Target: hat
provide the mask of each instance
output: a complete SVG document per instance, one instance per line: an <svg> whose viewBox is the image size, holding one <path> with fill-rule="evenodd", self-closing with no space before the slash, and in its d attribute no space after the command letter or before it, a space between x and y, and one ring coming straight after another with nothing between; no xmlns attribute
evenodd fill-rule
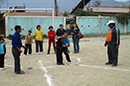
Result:
<svg viewBox="0 0 130 86"><path fill-rule="evenodd" d="M114 20L110 20L107 24L107 25L115 23L115 21Z"/></svg>

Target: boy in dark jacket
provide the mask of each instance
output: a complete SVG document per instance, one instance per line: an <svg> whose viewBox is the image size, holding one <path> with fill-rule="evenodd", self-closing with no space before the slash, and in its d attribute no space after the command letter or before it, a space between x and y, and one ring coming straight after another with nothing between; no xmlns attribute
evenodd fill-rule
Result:
<svg viewBox="0 0 130 86"><path fill-rule="evenodd" d="M106 41L104 45L106 47L108 44L108 59L109 61L105 64L108 65L112 64L112 66L117 66L118 64L118 50L120 43L120 30L115 26L115 22L112 20L110 20L107 24L110 28L108 34L107 38L106 36Z"/></svg>

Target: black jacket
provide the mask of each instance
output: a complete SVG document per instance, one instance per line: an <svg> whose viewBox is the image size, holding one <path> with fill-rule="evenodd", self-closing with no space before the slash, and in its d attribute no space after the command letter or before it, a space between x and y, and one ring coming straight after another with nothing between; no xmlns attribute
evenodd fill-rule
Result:
<svg viewBox="0 0 130 86"><path fill-rule="evenodd" d="M64 28L63 30L59 29L56 31L56 35L58 36L62 36L65 32L66 34L66 30Z"/></svg>

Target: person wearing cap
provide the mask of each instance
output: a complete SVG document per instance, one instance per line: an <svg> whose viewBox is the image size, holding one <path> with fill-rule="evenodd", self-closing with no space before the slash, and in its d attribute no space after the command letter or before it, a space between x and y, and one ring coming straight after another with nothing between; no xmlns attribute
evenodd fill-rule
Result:
<svg viewBox="0 0 130 86"><path fill-rule="evenodd" d="M37 29L34 34L35 38L36 48L36 54L42 54L43 50L43 43L44 37L44 33L41 29L41 26L39 25L37 25L36 29L37 27ZM40 53L39 50L39 46L40 48Z"/></svg>
<svg viewBox="0 0 130 86"><path fill-rule="evenodd" d="M115 26L115 22L112 20L110 20L107 24L110 28L108 34L107 38L106 36L106 41L104 45L106 47L108 44L108 62L104 64L108 65L111 65L112 63L112 66L117 66L118 64L118 50L120 43L120 30Z"/></svg>

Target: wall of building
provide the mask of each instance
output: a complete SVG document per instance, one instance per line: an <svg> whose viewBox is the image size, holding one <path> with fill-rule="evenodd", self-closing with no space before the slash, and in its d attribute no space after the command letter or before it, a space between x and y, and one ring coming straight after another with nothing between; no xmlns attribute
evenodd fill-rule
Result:
<svg viewBox="0 0 130 86"><path fill-rule="evenodd" d="M8 33L9 35L13 35L15 31L14 29L15 25L20 25L22 28L22 32L21 33L22 35L26 35L28 31L28 30L32 30L32 35L34 35L34 33L37 29L36 28L37 25L41 25L41 30L43 30L43 32L47 35L49 25L50 26L52 26L52 17L8 17L6 20L7 23L5 24L8 24L8 27L7 27L9 32ZM64 23L65 25L65 18L63 17L55 17L55 21L54 19L55 23L55 27L54 29L55 31L59 28L59 24L63 24L65 27Z"/></svg>
<svg viewBox="0 0 130 86"><path fill-rule="evenodd" d="M76 21L79 26L80 29L83 34L107 34L109 29L109 27L105 24L107 24L109 20L114 20L116 22L116 26L119 28L121 33L123 33L130 32L130 23L125 27L126 26L119 23L118 22L116 18L109 17L105 17L97 16L98 17L93 16L89 16L87 17L77 17L77 21Z"/></svg>

